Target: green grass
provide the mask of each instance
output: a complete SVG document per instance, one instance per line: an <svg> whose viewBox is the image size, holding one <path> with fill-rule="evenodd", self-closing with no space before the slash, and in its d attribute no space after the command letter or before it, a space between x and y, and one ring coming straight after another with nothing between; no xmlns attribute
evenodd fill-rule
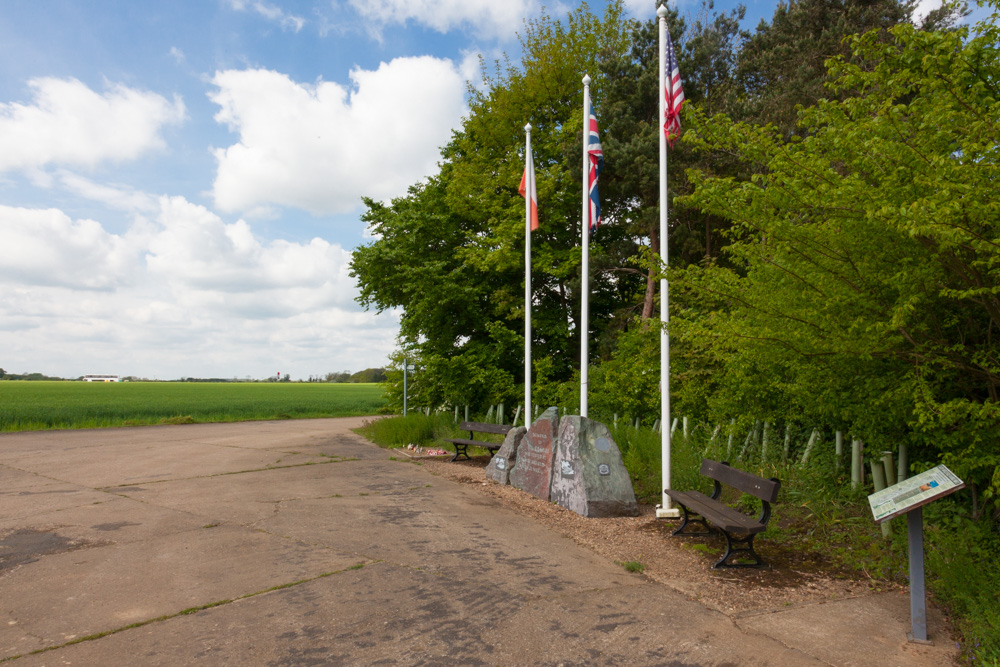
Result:
<svg viewBox="0 0 1000 667"><path fill-rule="evenodd" d="M623 562L618 563L623 566L626 571L633 573L642 573L645 569L645 565L638 561L627 561Z"/></svg>
<svg viewBox="0 0 1000 667"><path fill-rule="evenodd" d="M376 384L292 383L195 383L143 382L112 383L0 381L0 432L131 426L143 425L290 419L371 415L378 413L385 405L381 386Z"/></svg>
<svg viewBox="0 0 1000 667"><path fill-rule="evenodd" d="M427 416L419 412L413 412L404 417L398 415L372 421L354 431L383 448L400 448L412 444L417 446L442 448L447 451L454 451L452 444L443 441L447 438L468 438L468 431L461 431L454 422L453 414L447 413L438 413ZM475 440L502 443L505 438L501 435L475 433ZM489 450L471 446L469 452L470 456L489 454Z"/></svg>
<svg viewBox="0 0 1000 667"><path fill-rule="evenodd" d="M434 414L427 416L419 412L413 412L404 417L399 415L371 421L356 431L382 448L397 448L412 444L419 446L429 446L441 444L441 440L455 436L458 432L453 424L453 417L449 414Z"/></svg>

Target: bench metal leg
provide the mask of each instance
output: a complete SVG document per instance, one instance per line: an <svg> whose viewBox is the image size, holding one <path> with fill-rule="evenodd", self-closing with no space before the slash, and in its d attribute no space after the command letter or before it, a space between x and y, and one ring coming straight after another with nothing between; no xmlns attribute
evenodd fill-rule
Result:
<svg viewBox="0 0 1000 667"><path fill-rule="evenodd" d="M459 456L463 456L467 460L472 460L467 453L467 445L458 443L452 443L455 447L456 451L455 455L449 459L449 462L453 462L457 460Z"/></svg>
<svg viewBox="0 0 1000 667"><path fill-rule="evenodd" d="M690 536L708 536L716 534L714 529L707 523L705 519L696 514L689 512L688 508L682 504L678 502L683 512L683 520L679 527L671 533L671 536L681 535ZM699 523L704 527L704 532L691 532L681 533L689 523Z"/></svg>
<svg viewBox="0 0 1000 667"><path fill-rule="evenodd" d="M756 533L743 538L731 536L727 531L721 531L726 538L727 546L726 553L718 562L713 565L713 568L734 567L749 567L758 568L765 564L756 553L753 547L753 543ZM754 563L728 563L727 560L740 554L747 554L754 559ZM734 544L741 544L746 546L734 547Z"/></svg>

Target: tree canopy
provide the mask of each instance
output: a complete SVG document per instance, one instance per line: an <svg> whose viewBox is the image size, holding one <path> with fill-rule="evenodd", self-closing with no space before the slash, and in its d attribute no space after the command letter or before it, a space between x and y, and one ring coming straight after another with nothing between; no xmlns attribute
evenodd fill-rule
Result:
<svg viewBox="0 0 1000 667"><path fill-rule="evenodd" d="M668 13L685 83L687 134L670 153L672 322L673 387L683 414L719 421L740 415L839 427L886 449L906 441L926 461L945 460L987 494L1000 486L991 434L997 429L1000 364L993 340L1000 309L994 273L1000 260L992 190L996 169L997 67L995 18L979 26L977 36L952 26L965 9L952 5L913 25L912 3L895 0L804 0L780 5L773 19L750 31L742 29L743 8L721 15L707 2L692 20ZM443 151L440 172L389 204L366 199L368 221L376 241L355 250L352 266L364 305L401 314L400 349L393 362L417 364L409 395L416 406L473 405L515 400L523 389L523 201L516 192L524 164L524 124L531 123L542 227L532 235L534 393L539 402L574 407L579 359L581 77L588 72L607 164L600 185L606 220L591 245L591 413L652 420L659 406L656 308L658 225L657 177L658 105L656 23L626 20L621 2L610 2L600 17L583 5L560 21L547 15L525 25L521 62L482 63L482 84L469 86L470 113Z"/></svg>
<svg viewBox="0 0 1000 667"><path fill-rule="evenodd" d="M709 409L728 414L737 409L779 418L798 413L839 425L885 449L903 441L915 445L922 461L943 461L987 493L1000 488L1000 453L993 442L1000 418L997 401L1000 372L996 334L1000 316L1000 229L995 184L999 175L1000 63L995 22L991 21L972 39L967 31L922 31L905 22L890 28L887 36L874 31L849 39L852 56L830 60L832 98L800 111L797 135L785 142L780 131L693 111L687 142L701 149L733 153L756 171L748 181L692 171L694 190L684 203L731 221L725 253L730 265L691 266L677 275L693 308L681 312L677 333L699 349L713 369L712 388L698 388Z"/></svg>

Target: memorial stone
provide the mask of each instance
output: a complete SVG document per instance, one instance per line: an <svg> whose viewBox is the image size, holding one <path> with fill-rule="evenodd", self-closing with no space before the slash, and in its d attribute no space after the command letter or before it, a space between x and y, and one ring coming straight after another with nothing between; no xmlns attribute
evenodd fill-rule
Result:
<svg viewBox="0 0 1000 667"><path fill-rule="evenodd" d="M607 427L601 423L577 416L566 416L560 420L554 455L554 469L550 486L550 499L560 505L588 517L637 516L639 512L630 477L622 461L620 452Z"/></svg>
<svg viewBox="0 0 1000 667"><path fill-rule="evenodd" d="M558 431L559 419L558 408L551 407L546 410L532 424L518 447L516 463L510 473L509 480L511 485L548 501L552 476L553 449L555 438Z"/></svg>
<svg viewBox="0 0 1000 667"><path fill-rule="evenodd" d="M490 461L486 468L486 476L493 481L503 485L508 484L510 472L517 460L517 451L527 431L524 426L512 428L507 434L500 448Z"/></svg>

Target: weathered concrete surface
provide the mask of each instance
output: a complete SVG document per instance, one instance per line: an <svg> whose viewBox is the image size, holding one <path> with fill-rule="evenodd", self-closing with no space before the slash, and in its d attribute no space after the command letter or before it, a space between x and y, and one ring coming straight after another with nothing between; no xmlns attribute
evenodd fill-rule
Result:
<svg viewBox="0 0 1000 667"><path fill-rule="evenodd" d="M13 658L10 665L317 665L321 664L472 665L830 665L941 665L951 658L947 647L904 647L901 634L909 620L906 605L875 597L732 619L600 557L528 517L514 514L474 490L428 474L418 465L396 461L348 430L361 419L292 421L0 435L0 659Z"/></svg>

